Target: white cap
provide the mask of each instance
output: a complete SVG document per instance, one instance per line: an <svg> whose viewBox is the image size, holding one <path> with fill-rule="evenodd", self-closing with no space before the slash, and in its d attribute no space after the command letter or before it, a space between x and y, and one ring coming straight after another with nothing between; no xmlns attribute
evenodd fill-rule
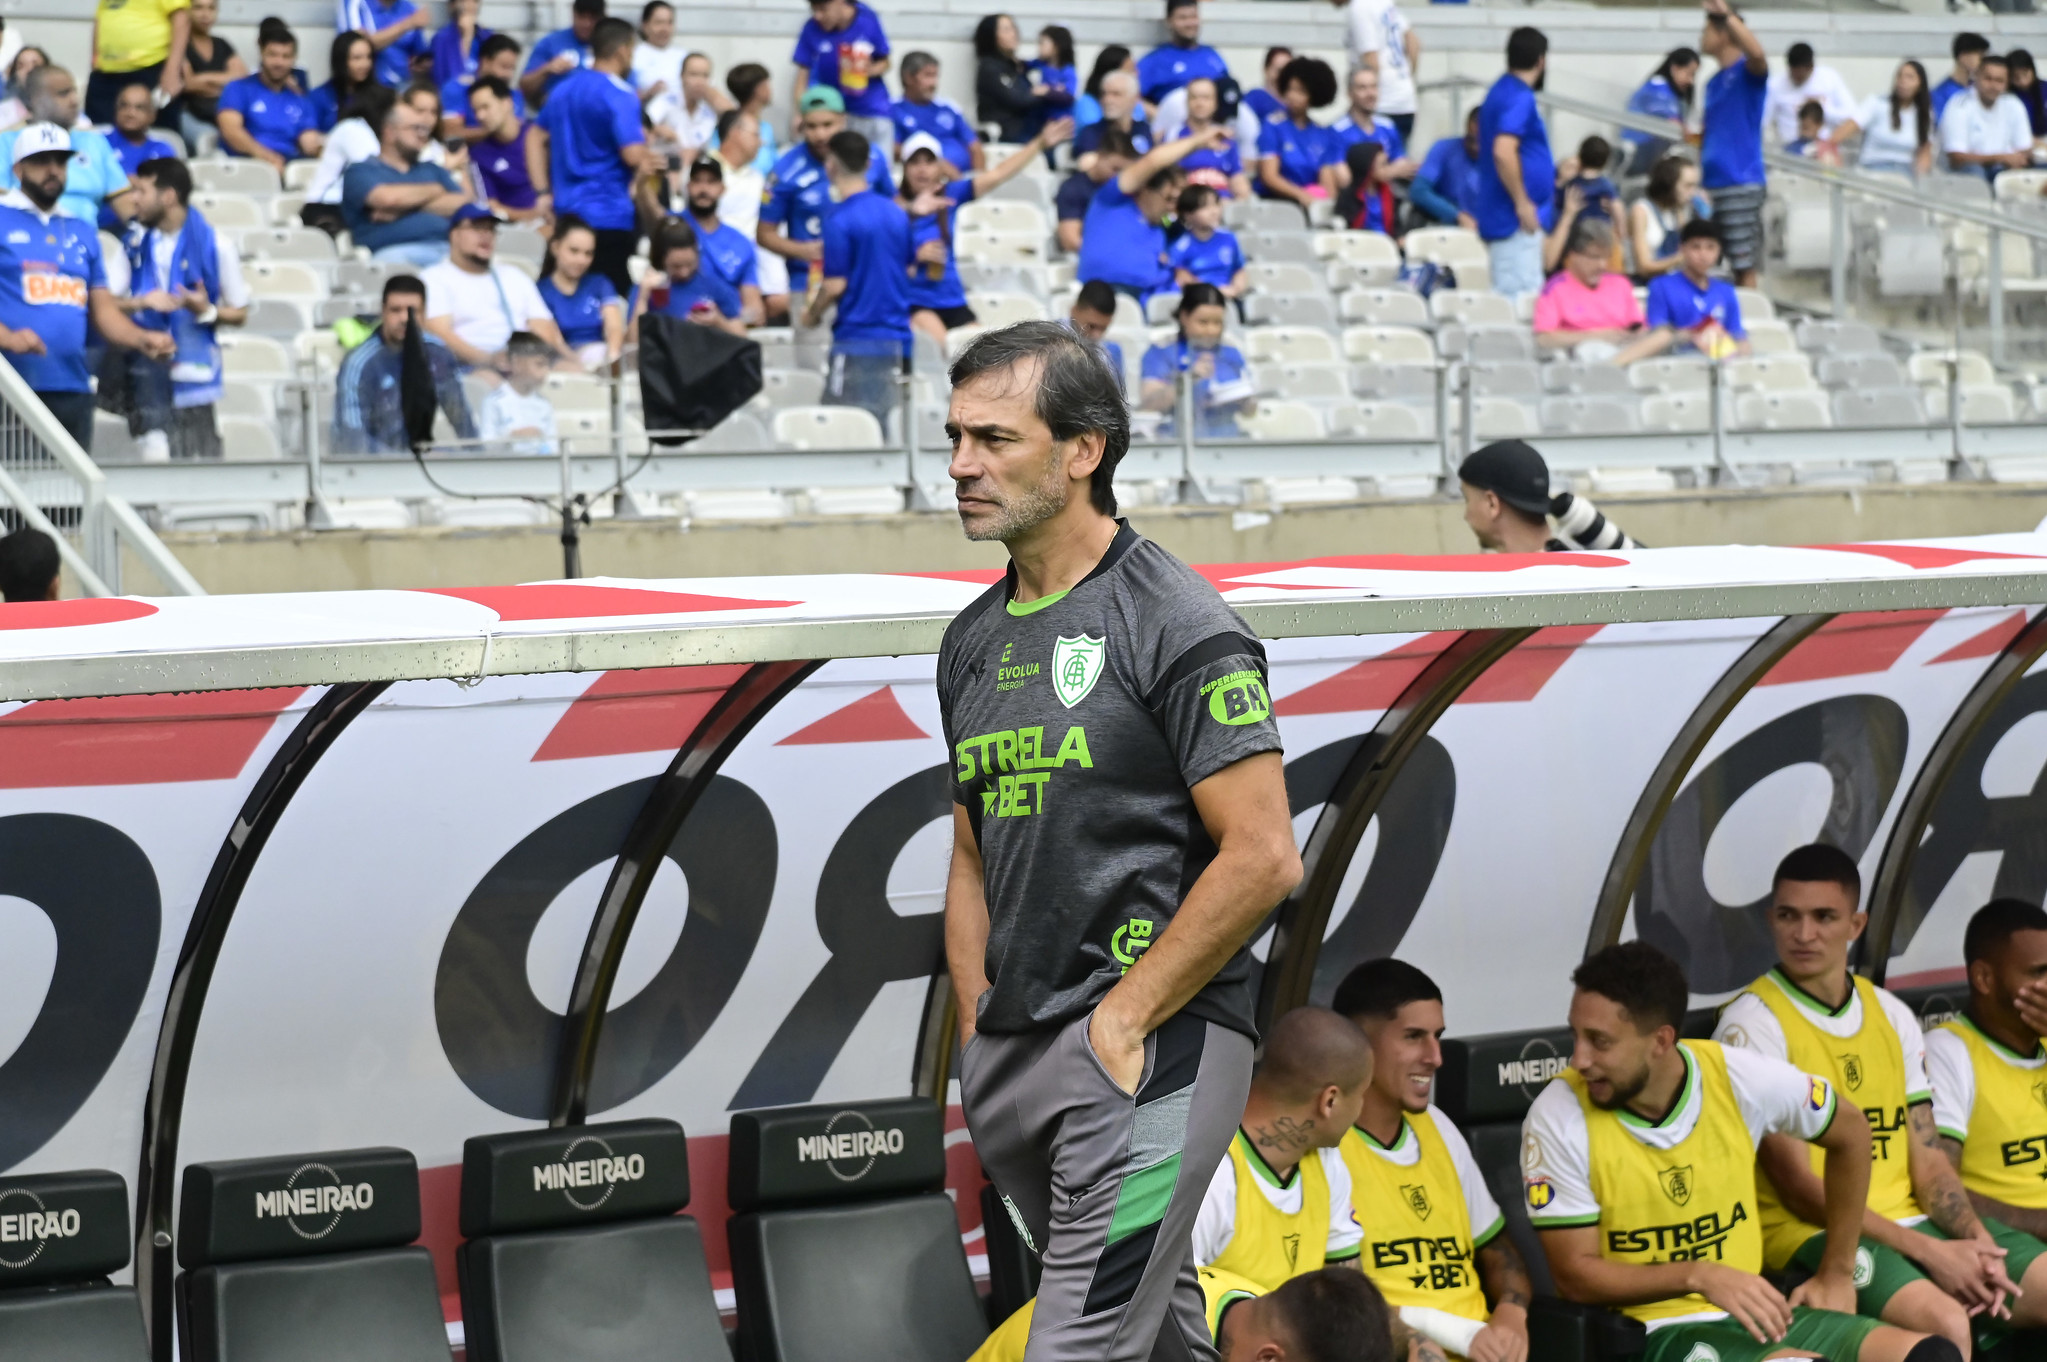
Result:
<svg viewBox="0 0 2047 1362"><path fill-rule="evenodd" d="M940 143L934 136L925 132L919 132L902 141L899 150L899 157L904 164L918 151L927 151L940 160L944 159Z"/></svg>
<svg viewBox="0 0 2047 1362"><path fill-rule="evenodd" d="M47 122L30 123L21 129L14 145L12 163L17 165L29 157L52 152L71 153L72 143L68 132L55 124Z"/></svg>

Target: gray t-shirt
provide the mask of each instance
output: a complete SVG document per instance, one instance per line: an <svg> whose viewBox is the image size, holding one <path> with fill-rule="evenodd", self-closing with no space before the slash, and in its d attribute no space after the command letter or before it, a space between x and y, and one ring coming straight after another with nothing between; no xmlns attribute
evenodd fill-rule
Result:
<svg viewBox="0 0 2047 1362"><path fill-rule="evenodd" d="M1090 1010L1165 927L1216 851L1194 807L1190 787L1244 757L1281 747L1268 696L1264 649L1242 620L1198 574L1124 524L1096 569L1064 595L1013 605L1013 574L974 602L948 628L937 663L938 689L954 771L954 799L967 810L980 847L990 927L985 966L993 987L979 1002L979 1029L1014 1034L1058 1025ZM1255 1035L1248 951L1239 951L1185 1008L1188 1013Z"/></svg>

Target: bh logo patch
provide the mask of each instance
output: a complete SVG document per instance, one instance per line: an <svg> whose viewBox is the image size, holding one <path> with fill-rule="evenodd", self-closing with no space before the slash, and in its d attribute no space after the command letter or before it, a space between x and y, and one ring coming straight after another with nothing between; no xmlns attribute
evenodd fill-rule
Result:
<svg viewBox="0 0 2047 1362"><path fill-rule="evenodd" d="M1526 1195L1527 1203L1531 1211L1541 1211L1554 1201L1554 1186L1547 1177L1530 1178L1526 1184Z"/></svg>
<svg viewBox="0 0 2047 1362"><path fill-rule="evenodd" d="M1690 1164L1661 1170L1658 1175L1659 1182L1668 1197L1679 1206L1687 1205L1692 1192L1693 1182L1693 1169Z"/></svg>
<svg viewBox="0 0 2047 1362"><path fill-rule="evenodd" d="M1101 674L1105 658L1105 638L1081 635L1072 637L1063 636L1057 637L1053 657L1053 683L1056 696L1070 710L1092 691Z"/></svg>
<svg viewBox="0 0 2047 1362"><path fill-rule="evenodd" d="M1824 1109L1829 1097L1828 1085L1822 1079L1815 1077L1810 1079L1808 1101L1813 1110L1818 1111Z"/></svg>

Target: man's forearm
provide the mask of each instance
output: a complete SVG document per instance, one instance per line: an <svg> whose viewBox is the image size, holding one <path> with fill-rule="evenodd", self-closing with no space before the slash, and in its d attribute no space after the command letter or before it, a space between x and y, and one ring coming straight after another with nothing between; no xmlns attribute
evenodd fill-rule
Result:
<svg viewBox="0 0 2047 1362"><path fill-rule="evenodd" d="M953 987L962 1041L973 1033L978 1000L990 985L984 968L989 924L980 859L974 852L960 843L958 831L949 869L944 911L944 936L949 976ZM955 806L956 825L965 824L965 811Z"/></svg>
<svg viewBox="0 0 2047 1362"><path fill-rule="evenodd" d="M1982 1217L1994 1219L2009 1227L2038 1238L2047 1238L2047 1210L2018 1207L1989 1197L1969 1189L1967 1194L1975 1211Z"/></svg>
<svg viewBox="0 0 2047 1362"><path fill-rule="evenodd" d="M1480 1278L1487 1295L1499 1306L1517 1306L1525 1309L1532 1299L1532 1282L1519 1252L1503 1231L1476 1253Z"/></svg>
<svg viewBox="0 0 2047 1362"><path fill-rule="evenodd" d="M1934 1123L1931 1102L1923 1101L1908 1106L1908 1165L1915 1198L1935 1226L1954 1239L1985 1237L1985 1232L1957 1172L1941 1151L1940 1137Z"/></svg>
<svg viewBox="0 0 2047 1362"><path fill-rule="evenodd" d="M1823 1179L1825 1202L1824 1226L1829 1236L1817 1273L1833 1272L1852 1276L1857 1245L1867 1206L1872 1157L1868 1123L1860 1112L1837 1099L1833 1121L1818 1140L1825 1152Z"/></svg>

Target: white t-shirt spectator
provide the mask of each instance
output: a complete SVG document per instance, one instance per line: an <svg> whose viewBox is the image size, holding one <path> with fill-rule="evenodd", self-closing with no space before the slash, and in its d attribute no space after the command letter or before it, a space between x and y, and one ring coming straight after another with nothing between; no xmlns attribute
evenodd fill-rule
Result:
<svg viewBox="0 0 2047 1362"><path fill-rule="evenodd" d="M1377 53L1380 88L1377 111L1388 116L1413 113L1417 110L1415 80L1404 48L1411 25L1394 0L1349 0L1347 7L1347 49L1352 68L1361 65L1363 54Z"/></svg>
<svg viewBox="0 0 2047 1362"><path fill-rule="evenodd" d="M377 134L362 117L342 120L328 134L312 180L307 189L307 202L338 205L342 202L345 174L350 165L379 156L381 148ZM446 156L445 147L437 140L429 143L420 156L420 161L432 164L445 164Z"/></svg>
<svg viewBox="0 0 2047 1362"><path fill-rule="evenodd" d="M1853 117L1861 131L1860 168L1865 170L1910 173L1914 171L1919 142L1917 113L1909 104L1899 110L1898 127L1893 128L1891 103L1889 94L1871 95L1862 102ZM1937 125L1928 128L1929 140L1938 142L1939 132Z"/></svg>
<svg viewBox="0 0 2047 1362"><path fill-rule="evenodd" d="M2022 102L2008 92L1987 109L1972 90L1950 99L1940 121L1940 146L1945 154L1963 153L1983 155L2002 154L2029 149L2033 141L2029 117Z"/></svg>
<svg viewBox="0 0 2047 1362"><path fill-rule="evenodd" d="M420 276L427 289L426 319L452 318L453 333L466 343L490 354L503 349L513 331L529 329L529 322L536 318L551 320L551 315L534 282L519 270L495 262L488 272L470 274L449 260L423 271Z"/></svg>
<svg viewBox="0 0 2047 1362"><path fill-rule="evenodd" d="M1841 121L1854 115L1857 100L1837 69L1816 63L1804 85L1792 85L1788 71L1773 68L1768 80L1764 116L1765 126L1780 146L1798 139L1798 109L1808 101L1819 101L1824 111L1823 133L1830 136Z"/></svg>

